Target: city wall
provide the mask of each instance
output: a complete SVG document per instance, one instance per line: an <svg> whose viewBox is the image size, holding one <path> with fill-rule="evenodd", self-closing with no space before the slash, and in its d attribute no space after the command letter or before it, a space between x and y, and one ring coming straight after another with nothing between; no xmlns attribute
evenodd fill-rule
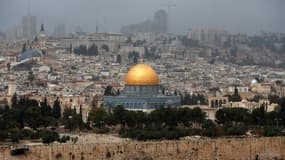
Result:
<svg viewBox="0 0 285 160"><path fill-rule="evenodd" d="M30 147L31 151L29 154L20 156L10 156L10 147L4 147L0 148L0 160L75 160L127 160L132 159L141 160L139 159L148 160L222 160L253 160L258 159L263 160L271 159L278 160L285 159L285 137L277 137L273 138L257 138L235 139L222 139L200 140L163 141L159 142L132 142L119 144L115 143L111 144L96 144L74 145L62 145L36 146Z"/></svg>

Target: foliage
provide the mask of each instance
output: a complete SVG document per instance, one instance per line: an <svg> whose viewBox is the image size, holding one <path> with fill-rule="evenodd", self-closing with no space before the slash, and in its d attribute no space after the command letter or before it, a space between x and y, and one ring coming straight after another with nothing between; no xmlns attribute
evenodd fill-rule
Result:
<svg viewBox="0 0 285 160"><path fill-rule="evenodd" d="M55 141L59 140L59 136L57 132L51 131L44 131L40 133L42 138L42 142L48 144L49 144Z"/></svg>
<svg viewBox="0 0 285 160"><path fill-rule="evenodd" d="M237 86L235 86L234 93L234 94L229 97L229 101L236 102L240 102L241 100L241 98L238 91Z"/></svg>
<svg viewBox="0 0 285 160"><path fill-rule="evenodd" d="M28 75L27 81L28 80L31 82L35 80L35 76L31 70Z"/></svg>
<svg viewBox="0 0 285 160"><path fill-rule="evenodd" d="M180 94L181 100L181 104L184 105L198 105L196 104L206 105L207 103L207 101L204 95L200 94L194 94L190 95L189 93L185 93L184 95Z"/></svg>
<svg viewBox="0 0 285 160"><path fill-rule="evenodd" d="M104 44L100 47L103 49L107 52L109 52L109 46L105 44Z"/></svg>
<svg viewBox="0 0 285 160"><path fill-rule="evenodd" d="M16 107L18 102L17 93L15 92L12 97L12 101L11 99L12 103L12 107L15 108Z"/></svg>
<svg viewBox="0 0 285 160"><path fill-rule="evenodd" d="M140 57L140 56L139 52L133 51L131 52L129 52L128 57L128 58L131 62L132 63L137 64Z"/></svg>
<svg viewBox="0 0 285 160"><path fill-rule="evenodd" d="M108 85L105 89L104 94L104 96L115 96L116 95L114 90L112 86Z"/></svg>
<svg viewBox="0 0 285 160"><path fill-rule="evenodd" d="M117 55L116 60L117 63L121 64L122 63L122 59L121 55Z"/></svg>
<svg viewBox="0 0 285 160"><path fill-rule="evenodd" d="M158 59L161 57L157 54L156 53L156 47L152 46L154 47L148 48L149 47L144 47L145 50L144 59L151 59L156 60L154 59Z"/></svg>
<svg viewBox="0 0 285 160"><path fill-rule="evenodd" d="M81 129L85 128L85 126L82 119L82 115L80 113L78 114L76 113L76 109L66 108L63 113L62 122L62 123L65 127L65 128L70 130Z"/></svg>
<svg viewBox="0 0 285 160"><path fill-rule="evenodd" d="M250 120L250 114L247 109L241 108L222 108L217 111L215 117L216 115L216 119L219 124L230 124L239 123L243 123L247 124Z"/></svg>
<svg viewBox="0 0 285 160"><path fill-rule="evenodd" d="M92 44L88 49L86 45L80 45L80 46L73 49L74 53L77 54L87 56L97 56L99 53L98 47L94 44Z"/></svg>
<svg viewBox="0 0 285 160"><path fill-rule="evenodd" d="M61 108L59 99L57 98L54 102L53 108L52 111L52 116L57 119L61 117Z"/></svg>
<svg viewBox="0 0 285 160"><path fill-rule="evenodd" d="M139 111L131 111L125 110L123 106L118 106L114 108L112 113L106 114L105 109L95 109L89 113L89 120L94 124L93 127L98 128L97 133L99 131L108 132L105 127L112 126L120 125L120 130L119 134L123 137L128 137L137 139L141 140L152 139L174 139L191 134L197 133L194 128L192 130L191 124L202 124L205 120L205 115L200 108L188 109L190 108L161 108L154 111L149 114ZM185 129L180 129L180 126L184 126Z"/></svg>
<svg viewBox="0 0 285 160"><path fill-rule="evenodd" d="M229 135L245 135L245 134L247 130L244 125L233 125L235 126L226 127L226 134Z"/></svg>
<svg viewBox="0 0 285 160"><path fill-rule="evenodd" d="M25 42L22 46L22 53L26 51L26 44Z"/></svg>
<svg viewBox="0 0 285 160"><path fill-rule="evenodd" d="M102 108L96 108L94 109L89 112L88 121L90 121L93 123L91 124L93 127L97 127L100 128L104 126L105 126L105 124L107 120L107 116L108 116L106 111Z"/></svg>
<svg viewBox="0 0 285 160"><path fill-rule="evenodd" d="M264 136L268 137L279 136L285 136L285 130L283 130L277 127L265 127L264 132Z"/></svg>

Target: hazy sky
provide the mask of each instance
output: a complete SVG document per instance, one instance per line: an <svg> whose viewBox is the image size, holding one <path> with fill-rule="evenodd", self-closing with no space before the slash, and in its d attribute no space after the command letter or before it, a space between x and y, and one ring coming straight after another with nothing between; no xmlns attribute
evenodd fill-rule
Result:
<svg viewBox="0 0 285 160"><path fill-rule="evenodd" d="M138 23L148 18L152 18L154 12L160 9L167 9L167 5L168 0L0 0L0 31L4 31L10 27L21 24L21 17L28 14L28 1L30 1L30 11L32 15L36 15L38 24L44 23L49 34L53 31L53 27L57 24L63 23L67 25L69 30L76 28L76 26L80 26L86 31L95 31L97 21L98 22L100 31L118 32L123 25L129 24ZM170 0L171 3L176 4L176 7L171 8L171 30L177 33L185 33L189 28L208 27L223 28L231 32L254 33L258 33L262 30L268 31L281 32L285 33L285 0Z"/></svg>

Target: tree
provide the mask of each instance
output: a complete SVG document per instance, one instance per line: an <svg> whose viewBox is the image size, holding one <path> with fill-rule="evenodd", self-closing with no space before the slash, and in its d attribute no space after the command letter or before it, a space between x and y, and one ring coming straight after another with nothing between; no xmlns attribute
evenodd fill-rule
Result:
<svg viewBox="0 0 285 160"><path fill-rule="evenodd" d="M121 125L121 129L123 128L124 130L127 121L128 111L126 110L125 109L123 106L120 105L118 106L113 109L113 113L114 119L115 124L119 124Z"/></svg>
<svg viewBox="0 0 285 160"><path fill-rule="evenodd" d="M55 141L59 140L59 136L58 133L50 131L44 131L40 134L42 134L42 142L46 144L49 144Z"/></svg>
<svg viewBox="0 0 285 160"><path fill-rule="evenodd" d="M163 91L161 91L164 96L165 94L165 87L161 87L163 88L161 90Z"/></svg>
<svg viewBox="0 0 285 160"><path fill-rule="evenodd" d="M121 94L119 89L117 89L116 95L120 95Z"/></svg>
<svg viewBox="0 0 285 160"><path fill-rule="evenodd" d="M105 96L114 96L115 95L113 89L113 87L109 85L105 88L104 95Z"/></svg>
<svg viewBox="0 0 285 160"><path fill-rule="evenodd" d="M29 71L29 74L27 79L31 82L35 80L35 76L32 71Z"/></svg>
<svg viewBox="0 0 285 160"><path fill-rule="evenodd" d="M24 43L22 47L22 53L26 51L26 43Z"/></svg>
<svg viewBox="0 0 285 160"><path fill-rule="evenodd" d="M41 126L42 126L42 122L40 121L41 113L40 108L38 107L31 106L33 107L29 107L25 110L24 115L24 119L26 124L35 130Z"/></svg>
<svg viewBox="0 0 285 160"><path fill-rule="evenodd" d="M12 103L12 108L15 108L17 105L18 101L17 97L17 93L15 92L12 97L12 101L11 99Z"/></svg>
<svg viewBox="0 0 285 160"><path fill-rule="evenodd" d="M91 123L93 127L97 127L99 128L104 127L107 119L107 115L108 116L106 111L102 108L98 108L91 110L89 113L88 117L88 121L89 121L93 122Z"/></svg>
<svg viewBox="0 0 285 160"><path fill-rule="evenodd" d="M45 97L43 102L40 103L41 109L41 114L47 116L51 116L52 114L52 110L50 106L49 106L47 102L47 98Z"/></svg>
<svg viewBox="0 0 285 160"><path fill-rule="evenodd" d="M75 54L84 55L88 55L88 51L86 46L85 45L81 45L78 47L74 48L74 50L73 50Z"/></svg>
<svg viewBox="0 0 285 160"><path fill-rule="evenodd" d="M239 94L237 86L235 86L234 93L231 97L230 95L230 99L229 97L230 101L235 102L240 102L241 100L241 98Z"/></svg>
<svg viewBox="0 0 285 160"><path fill-rule="evenodd" d="M242 123L247 124L250 122L250 115L247 109L241 108L222 108L217 111L215 116L218 123L223 124L230 124L230 125L238 123Z"/></svg>
<svg viewBox="0 0 285 160"><path fill-rule="evenodd" d="M252 118L252 123L255 125L264 125L266 122L266 114L265 109L263 104L261 107L257 108L252 111L251 120Z"/></svg>
<svg viewBox="0 0 285 160"><path fill-rule="evenodd" d="M103 49L107 52L109 52L109 46L105 44L104 44L100 47Z"/></svg>
<svg viewBox="0 0 285 160"><path fill-rule="evenodd" d="M128 37L126 41L126 43L131 44L132 42L132 41L131 37Z"/></svg>
<svg viewBox="0 0 285 160"><path fill-rule="evenodd" d="M202 123L203 121L204 119L205 121L206 115L199 107L195 107L197 108L193 108L192 111L192 117L191 115L193 122L198 123Z"/></svg>
<svg viewBox="0 0 285 160"><path fill-rule="evenodd" d="M121 55L117 55L116 62L120 64L121 64L122 60Z"/></svg>
<svg viewBox="0 0 285 160"><path fill-rule="evenodd" d="M136 64L137 62L138 64L138 61L140 57L140 56L139 52L133 51L131 52L129 52L128 57L128 58L131 62Z"/></svg>
<svg viewBox="0 0 285 160"><path fill-rule="evenodd" d="M203 134L204 136L213 137L217 136L217 130L216 126L214 122L210 120L205 120L202 125L203 130Z"/></svg>
<svg viewBox="0 0 285 160"><path fill-rule="evenodd" d="M99 54L98 47L93 43L88 49L88 50L86 55L91 56L97 56Z"/></svg>
<svg viewBox="0 0 285 160"><path fill-rule="evenodd" d="M10 71L11 67L11 63L7 63L7 70Z"/></svg>
<svg viewBox="0 0 285 160"><path fill-rule="evenodd" d="M72 49L73 49L71 42L69 48L69 53L72 53Z"/></svg>
<svg viewBox="0 0 285 160"><path fill-rule="evenodd" d="M57 119L61 117L61 108L59 98L57 98L54 102L52 113L54 118L55 117Z"/></svg>

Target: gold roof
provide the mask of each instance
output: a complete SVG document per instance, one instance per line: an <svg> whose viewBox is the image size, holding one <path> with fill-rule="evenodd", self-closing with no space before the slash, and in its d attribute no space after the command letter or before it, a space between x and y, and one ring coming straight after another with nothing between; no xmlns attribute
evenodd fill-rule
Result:
<svg viewBox="0 0 285 160"><path fill-rule="evenodd" d="M158 85L159 83L159 79L157 74L153 68L148 65L144 64L138 64L136 65L130 69L126 77L125 81L126 85Z"/></svg>

